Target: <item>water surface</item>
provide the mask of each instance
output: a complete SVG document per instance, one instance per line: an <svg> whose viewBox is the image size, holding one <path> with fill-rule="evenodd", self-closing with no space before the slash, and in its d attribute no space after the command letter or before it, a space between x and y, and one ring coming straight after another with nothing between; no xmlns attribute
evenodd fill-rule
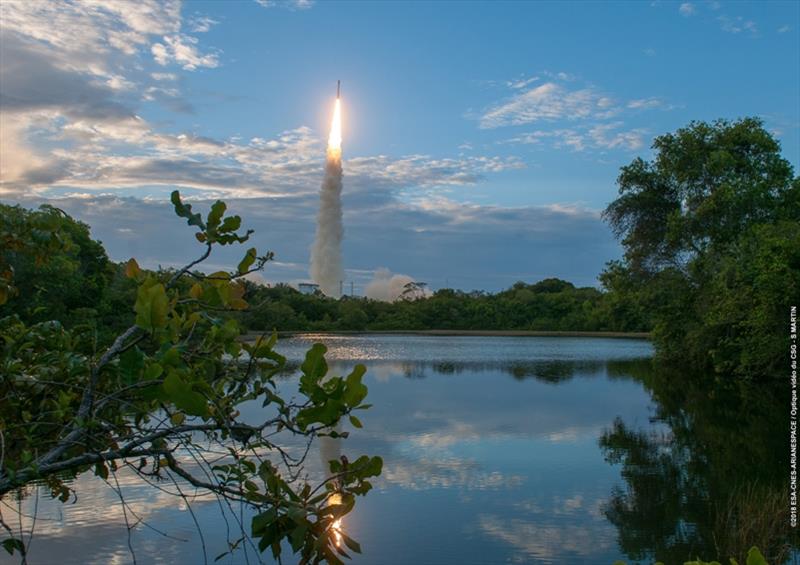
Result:
<svg viewBox="0 0 800 565"><path fill-rule="evenodd" d="M346 440L315 445L307 460L307 472L312 479L322 477L322 461L345 454L352 460L362 454L382 456L385 470L371 491L344 520L347 533L361 542L364 554L353 562L386 564L505 563L611 564L617 559L640 560L704 549L702 540L675 541L668 527L687 528L688 509L664 517L665 494L660 489L686 489L690 508L709 506L708 487L691 490L680 482L670 484L656 468L647 470L647 457L680 467L669 451L674 432L649 382L651 345L643 340L581 338L376 335L372 336L303 336L280 341L278 349L296 364L313 341L326 343L332 372L344 374L357 362L366 363L371 409L359 415L364 425ZM64 505L46 500L46 492L33 492L22 504L23 514L32 515L38 500L36 534L31 549L31 563L126 563L131 561L127 523L145 520L131 529L130 543L141 563L203 563L202 543L211 560L226 549L226 538L235 539L239 521L250 527L247 513L231 507L222 512L215 499L190 497L187 501L142 484L140 479L121 473L119 477L128 506L125 513L113 488L90 476L77 478L77 503ZM252 548L220 562L236 563L259 562ZM296 389L296 376L279 381L283 391ZM645 515L637 515L642 497L653 503ZM635 469L645 469L646 485L641 492ZM263 417L259 407L249 407L251 418ZM7 520L12 515L8 505L2 509ZM23 518L23 525L30 528L32 518ZM169 492L175 485L161 484Z"/></svg>

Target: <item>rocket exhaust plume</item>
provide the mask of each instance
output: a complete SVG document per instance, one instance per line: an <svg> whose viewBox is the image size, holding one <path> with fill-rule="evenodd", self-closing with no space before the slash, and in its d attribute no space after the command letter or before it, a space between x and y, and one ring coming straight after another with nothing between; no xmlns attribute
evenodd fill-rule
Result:
<svg viewBox="0 0 800 565"><path fill-rule="evenodd" d="M325 295L339 298L341 292L340 285L344 277L341 247L343 234L341 195L342 189L341 109L338 83L337 85L337 95L328 143L325 171L320 193L320 207L315 240L311 250L310 271L312 280L317 283Z"/></svg>

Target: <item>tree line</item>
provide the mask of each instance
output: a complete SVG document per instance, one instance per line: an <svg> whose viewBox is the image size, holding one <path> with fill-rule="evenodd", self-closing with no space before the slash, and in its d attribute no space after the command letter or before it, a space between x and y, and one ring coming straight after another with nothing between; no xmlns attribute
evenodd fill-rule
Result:
<svg viewBox="0 0 800 565"><path fill-rule="evenodd" d="M650 323L644 311L632 307L620 308L603 290L592 287L578 287L564 280L550 278L534 283L518 282L506 290L496 293L441 289L428 296L416 294L389 303L360 297L329 298L320 293L304 294L287 284L265 285L243 279L244 295L249 305L246 310L222 312L220 316L235 318L245 331L312 331L425 330L429 329L458 330L629 331L649 331ZM51 250L45 262L24 254L6 253L6 260L13 265L17 285L26 288L26 300L11 300L1 307L6 315L17 315L29 322L57 319L67 327L84 327L96 332L98 343L102 344L133 321L137 283L126 275L127 264L111 262L100 243L91 238L89 226L47 206L35 211L0 204L0 211L9 224L34 223L47 216L69 237L70 245ZM164 270L153 273L167 276L172 271Z"/></svg>

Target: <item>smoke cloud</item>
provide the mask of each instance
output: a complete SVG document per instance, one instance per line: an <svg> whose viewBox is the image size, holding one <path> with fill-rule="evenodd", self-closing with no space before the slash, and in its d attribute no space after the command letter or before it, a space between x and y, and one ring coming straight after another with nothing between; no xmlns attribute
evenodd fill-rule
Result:
<svg viewBox="0 0 800 565"><path fill-rule="evenodd" d="M409 293L407 285L416 281L413 278L404 274L392 274L386 267L376 270L373 280L369 282L365 288L365 295L371 299L388 302L392 302L404 297L409 298L417 298L423 296L427 296L430 292L426 289L420 289Z"/></svg>

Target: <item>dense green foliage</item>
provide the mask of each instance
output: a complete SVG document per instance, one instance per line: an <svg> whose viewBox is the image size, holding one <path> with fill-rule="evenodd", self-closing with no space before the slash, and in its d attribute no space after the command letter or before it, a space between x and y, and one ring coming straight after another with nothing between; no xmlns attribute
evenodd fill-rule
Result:
<svg viewBox="0 0 800 565"><path fill-rule="evenodd" d="M221 313L221 317L233 317L248 331L273 331L460 330L630 331L648 331L650 322L645 311L610 294L592 287L577 287L566 281L553 278L533 283L518 282L509 289L496 293L442 289L429 296L416 295L390 303L357 297L329 298L320 293L304 294L287 285L266 286L243 279L244 296L250 307L238 313ZM105 344L133 321L132 303L135 299L137 284L125 275L125 265L109 262L100 244L89 237L88 227L49 207L35 212L6 206L1 209L5 223L28 214L31 220L43 214L52 215L60 221L62 237L70 240L43 266L36 266L36 259L27 254L9 253L6 260L14 267L16 279L29 288L36 288L35 300L8 302L7 313L16 313L29 322L55 318L69 328L80 325L92 329L99 344ZM169 276L171 272L165 271L154 275Z"/></svg>
<svg viewBox="0 0 800 565"><path fill-rule="evenodd" d="M362 426L353 412L365 408L364 366L357 366L346 378L328 375L324 345L315 345L306 355L296 396L289 400L279 396L274 378L285 366L285 361L273 348L277 337L262 336L252 342L242 342L239 324L229 313L246 310L244 276L263 267L272 256L249 248L236 269L206 275L192 271L219 245L245 243L251 232L241 233L239 216L225 216L226 205L218 200L204 219L173 193L175 212L194 227L204 252L177 272L144 272L132 258L124 267L110 265L100 245L90 239L87 227L52 207L33 211L3 206L0 234L5 244L0 254L4 302L0 316L0 497L23 496L33 481L42 481L61 502L72 496L70 478L91 470L101 481L122 472L138 474L147 481L171 479L180 492L179 482L250 508L254 515L250 529L241 528L241 539L228 541L231 552L246 539L279 557L284 542L306 563L326 561L336 564L347 551L361 548L334 525L372 487L367 479L381 473L381 458L370 457L330 462L330 477L314 487L298 473L304 458L294 458L280 447L286 435L312 440L316 436L346 437L337 424L346 416L354 427ZM29 544L0 515L0 526L5 530L4 549L25 555ZM122 322L131 324L114 338L105 323L116 307ZM240 406L256 402L263 406L255 423L242 417Z"/></svg>
<svg viewBox="0 0 800 565"><path fill-rule="evenodd" d="M3 272L4 292L0 299L6 313L15 313L30 321L50 319L64 320L82 308L93 308L100 300L109 281L112 269L102 245L90 238L88 226L74 220L56 208L45 206L35 211L0 204L0 239L3 251L0 263ZM19 292L14 283L15 279L24 283L24 300L6 300Z"/></svg>
<svg viewBox="0 0 800 565"><path fill-rule="evenodd" d="M441 289L429 296L406 300L401 299L391 303L351 297L334 300L318 294L306 295L284 285L273 287L250 284L247 295L253 307L241 316L242 324L252 330L356 330L533 330L556 331L648 331L647 318L640 312L629 312L615 305L606 294L593 287L577 288L569 282L557 279L546 279L533 284L519 282L507 290L494 294L479 292L468 293L451 289Z"/></svg>
<svg viewBox="0 0 800 565"><path fill-rule="evenodd" d="M645 311L652 318L654 339L661 359L684 362L695 368L712 368L720 374L765 377L780 374L788 351L788 308L800 295L800 179L794 177L792 167L780 154L780 145L756 118L737 121L695 122L677 132L660 136L654 142L655 158L649 162L639 158L622 168L618 181L620 196L605 210L605 216L625 247L624 261L611 263L601 278L614 298L615 310L633 318Z"/></svg>
<svg viewBox="0 0 800 565"><path fill-rule="evenodd" d="M132 307L137 287L136 281L125 276L125 265L115 264L109 260L101 243L92 239L87 225L71 218L61 210L46 205L37 210L27 210L20 207L0 204L0 238L2 250L0 259L0 316L18 315L26 323L56 320L67 328L91 329L98 345L108 342L133 322Z"/></svg>

